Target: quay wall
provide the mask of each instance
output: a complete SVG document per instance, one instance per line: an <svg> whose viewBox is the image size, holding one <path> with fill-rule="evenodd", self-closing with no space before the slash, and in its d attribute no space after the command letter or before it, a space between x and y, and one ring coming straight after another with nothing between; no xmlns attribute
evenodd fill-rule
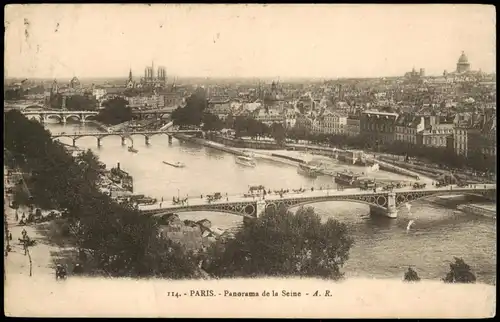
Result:
<svg viewBox="0 0 500 322"><path fill-rule="evenodd" d="M478 205L470 204L466 204L468 205L463 205L459 207L459 209L467 213L475 215L479 215L487 217L496 218L496 211L495 211L491 209L487 209L486 207L482 207Z"/></svg>
<svg viewBox="0 0 500 322"><path fill-rule="evenodd" d="M239 139L235 139L227 137L221 136L211 136L210 139L215 142L228 146L238 148L257 149L272 150L276 150L284 148L274 142L262 141L249 140Z"/></svg>
<svg viewBox="0 0 500 322"><path fill-rule="evenodd" d="M208 147L213 148L218 150L236 155L245 155L245 153L237 149L230 147L224 146L215 142L212 142L208 140L199 138L193 136L189 136L184 134L177 133L172 135L177 139L195 143Z"/></svg>
<svg viewBox="0 0 500 322"><path fill-rule="evenodd" d="M371 165L378 163L381 170L385 170L386 171L404 175L410 177L414 179L419 180L421 176L417 173L391 164L378 159L374 160L376 159L367 158L367 162Z"/></svg>

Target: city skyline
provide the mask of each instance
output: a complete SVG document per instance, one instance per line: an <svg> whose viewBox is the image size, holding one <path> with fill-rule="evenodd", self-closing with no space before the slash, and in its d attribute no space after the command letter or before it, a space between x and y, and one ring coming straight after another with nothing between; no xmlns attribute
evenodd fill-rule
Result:
<svg viewBox="0 0 500 322"><path fill-rule="evenodd" d="M488 73L495 72L495 12L493 6L470 5L179 5L11 5L6 7L5 29L5 77L50 78L105 78L127 78L131 68L135 79L144 75L144 68L152 64L166 67L167 76L228 78L232 77L293 78L348 78L401 76L412 69L424 68L427 75L441 75L445 69L451 73L462 50L467 54L472 70L482 70Z"/></svg>

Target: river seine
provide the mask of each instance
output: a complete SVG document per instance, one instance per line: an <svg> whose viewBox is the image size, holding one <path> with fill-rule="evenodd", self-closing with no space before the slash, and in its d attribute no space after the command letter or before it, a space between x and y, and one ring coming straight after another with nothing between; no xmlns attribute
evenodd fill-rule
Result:
<svg viewBox="0 0 500 322"><path fill-rule="evenodd" d="M496 285L496 219L478 217L440 206L430 201L413 202L411 212L401 208L397 220L370 216L368 206L349 202L329 202L312 205L323 218L333 217L347 224L355 240L349 259L343 269L347 277L402 278L404 271L412 264L422 279L439 279L444 277L454 256L461 257L471 266L479 281ZM97 149L96 138L86 137L77 140L77 146L83 149L91 149L110 168L119 162L122 168L134 177L134 192L158 198L193 197L218 192L232 194L245 193L250 185L263 185L271 190L334 186L332 178L327 176L312 179L298 174L296 168L292 166L259 159L257 167L249 168L235 164L234 155L194 144L175 140L169 144L166 136L153 136L150 140L150 145L146 147L143 136L133 136L134 146L140 153L131 154L116 135L101 139L102 146ZM216 226L226 229L236 227L242 222L242 218L236 215L198 212L180 214L181 219L189 218L194 220L207 218ZM97 131L89 125L48 123L45 127L53 133ZM185 163L186 168L176 168L165 165L162 161L175 162L179 161ZM407 234L406 227L410 219L416 221ZM63 143L72 144L72 139L60 138ZM387 177L397 179L401 177L387 173Z"/></svg>

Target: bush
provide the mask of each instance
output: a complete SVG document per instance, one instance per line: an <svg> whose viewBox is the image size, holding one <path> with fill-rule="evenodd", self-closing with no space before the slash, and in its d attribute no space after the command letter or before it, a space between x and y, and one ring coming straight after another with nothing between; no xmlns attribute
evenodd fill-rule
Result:
<svg viewBox="0 0 500 322"><path fill-rule="evenodd" d="M404 281L407 282L416 282L420 281L420 277L418 276L417 272L410 267L409 267L407 272L404 275Z"/></svg>
<svg viewBox="0 0 500 322"><path fill-rule="evenodd" d="M476 283L476 276L472 273L469 265L465 263L463 259L461 258L454 257L455 262L450 264L450 272L448 272L443 281L447 283Z"/></svg>

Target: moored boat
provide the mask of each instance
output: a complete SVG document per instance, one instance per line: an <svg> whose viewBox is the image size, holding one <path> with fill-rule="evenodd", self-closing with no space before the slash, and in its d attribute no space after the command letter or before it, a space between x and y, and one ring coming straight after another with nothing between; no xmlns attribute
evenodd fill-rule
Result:
<svg viewBox="0 0 500 322"><path fill-rule="evenodd" d="M337 172L334 179L335 183L346 186L353 186L357 184L361 175L354 173L350 171L346 171L342 172Z"/></svg>
<svg viewBox="0 0 500 322"><path fill-rule="evenodd" d="M308 164L300 163L298 166L297 171L300 175L301 174L314 178L315 178L318 176L319 172L318 167Z"/></svg>
<svg viewBox="0 0 500 322"><path fill-rule="evenodd" d="M185 166L182 162L178 162L172 163L165 161L163 161L163 163L174 167L181 168L185 167Z"/></svg>
<svg viewBox="0 0 500 322"><path fill-rule="evenodd" d="M252 157L246 156L237 156L236 159L236 163L242 165L250 167L255 167L256 165L255 161Z"/></svg>

